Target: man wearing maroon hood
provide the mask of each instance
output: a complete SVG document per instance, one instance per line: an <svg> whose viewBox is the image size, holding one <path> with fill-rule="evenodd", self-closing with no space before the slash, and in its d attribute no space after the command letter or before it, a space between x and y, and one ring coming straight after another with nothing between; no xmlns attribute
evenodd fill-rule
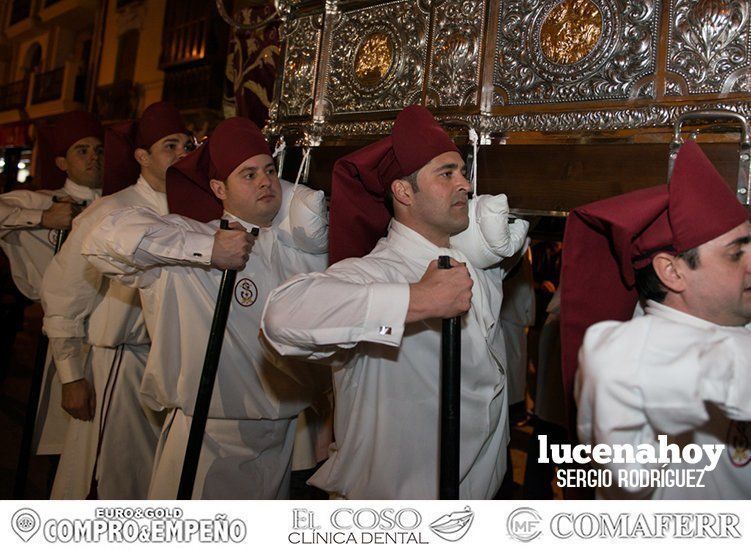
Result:
<svg viewBox="0 0 751 550"><path fill-rule="evenodd" d="M43 275L52 258L59 231L69 229L73 218L86 206L101 195L103 152L103 129L97 118L86 111L73 111L62 115L52 124L40 127L38 134L40 165L48 164L53 172L42 175L41 190L16 190L0 195L0 247L9 259L13 280L18 289L30 300L39 301ZM48 355L45 370L35 432L38 454L61 454L69 417L60 408L60 384L55 375L54 365Z"/></svg>
<svg viewBox="0 0 751 550"><path fill-rule="evenodd" d="M192 496L198 499L271 499L288 497L297 416L316 398L327 404L320 390L330 382L330 373L315 366L299 369L269 351L258 334L262 308L268 294L291 275L325 268L327 255L292 246L291 234L284 236L282 224L294 185L279 180L267 142L259 129L249 120L237 117L222 121L203 145L172 166L167 173L167 197L171 215L162 217L145 208L124 209L110 213L83 245L90 262L105 272L138 287L158 303L153 315L147 316L153 342L141 389L143 401L152 409L170 411L162 432L149 492L149 499L171 499L176 498L201 374L222 272L211 267L238 269ZM232 234L243 247L234 251L220 242L222 234ZM228 249L227 264L219 264L211 258L221 249ZM231 231L218 230L220 217L229 221Z"/></svg>
<svg viewBox="0 0 751 550"><path fill-rule="evenodd" d="M184 155L192 141L177 110L168 103L160 102L147 107L139 120L127 122L108 128L105 141L104 195L76 219L69 237L44 274L41 296L45 314L43 327L50 340L50 346L63 387L62 406L73 418L68 431L52 494L53 498L83 498L87 495L123 499L145 498L162 418L140 405L139 388L150 344L137 291L106 279L82 255L82 243L87 234L96 228L97 221L111 211L129 206L144 206L166 214L165 175L168 167Z"/></svg>
<svg viewBox="0 0 751 550"><path fill-rule="evenodd" d="M0 195L0 245L10 260L14 280L20 291L32 300L38 301L42 276L51 258L57 230L70 228L72 220L81 210L84 204L88 204L101 195L103 152L102 142L104 133L101 124L92 114L82 111L74 111L60 116L54 124L39 129L39 154L54 160L57 174L66 181L58 190L47 187L40 191L18 190Z"/></svg>
<svg viewBox="0 0 751 550"><path fill-rule="evenodd" d="M399 113L390 136L338 160L334 168L329 236L332 266L324 273L297 276L274 291L267 302L262 329L278 353L323 361L334 366L336 401L334 433L337 441L331 447L329 459L309 481L340 499L435 499L438 495L441 319L462 316L462 379L461 398L460 497L464 499L492 498L499 488L506 469L506 449L509 437L504 342L498 319L501 303L501 271L475 269L460 250L450 246L450 237L467 229L469 184L464 175L464 162L453 142L425 107L413 105ZM437 257L450 255L453 269L438 270Z"/></svg>
<svg viewBox="0 0 751 550"><path fill-rule="evenodd" d="M742 499L751 497L751 462L745 422L751 419L751 329L751 226L749 216L696 143L690 140L680 148L669 184L633 192L574 209L566 227L563 256L561 320L564 384L570 391L574 382L578 409L578 435L583 444L626 445L669 458L660 462L627 464L607 461L604 467L613 473L613 486L598 489L599 497L673 499ZM714 459L705 452L697 464L685 459L688 446L723 450ZM644 314L632 317L638 299L644 307Z"/></svg>

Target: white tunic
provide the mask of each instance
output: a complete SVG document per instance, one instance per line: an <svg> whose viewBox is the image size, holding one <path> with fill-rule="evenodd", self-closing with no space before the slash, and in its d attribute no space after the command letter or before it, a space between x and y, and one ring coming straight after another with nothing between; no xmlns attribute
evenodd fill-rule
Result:
<svg viewBox="0 0 751 550"><path fill-rule="evenodd" d="M529 248L519 260L518 269L503 280L503 300L500 316L506 346L508 366L507 370L509 401L511 405L524 401L527 382L528 355L527 348L528 327L535 324L535 300Z"/></svg>
<svg viewBox="0 0 751 550"><path fill-rule="evenodd" d="M322 273L297 276L272 292L266 307L262 328L272 345L282 354L333 362L336 399L334 432L336 437L329 459L309 481L332 494L352 499L432 499L438 496L438 453L441 319L404 324L409 302L409 284L419 281L431 261L444 254L465 262L465 257L457 250L439 248L399 222L393 221L388 234L367 257L341 261ZM504 366L506 352L497 317L501 305L500 270L479 271L468 265L474 283L472 307L462 320L462 357L460 491L461 499L491 498L499 489L506 466L506 446L509 438Z"/></svg>
<svg viewBox="0 0 751 550"><path fill-rule="evenodd" d="M751 450L745 435L751 415L751 332L748 328L719 326L649 300L644 316L625 322L602 322L588 328L580 351L576 385L578 408L578 435L583 444L657 444L657 435L668 435L670 442L683 446L690 443L727 445L716 469L703 477L704 488L674 487L635 489L621 489L615 481L612 488L601 490L597 496L613 498L694 499L751 499ZM706 458L698 464L670 463L668 469L702 468L707 464ZM650 469L650 465L634 465L610 464L612 468Z"/></svg>
<svg viewBox="0 0 751 550"><path fill-rule="evenodd" d="M50 191L19 190L0 195L0 246L9 260L13 279L18 289L31 300L38 301L43 274L52 258L58 231L41 227L42 213L53 205L53 198L70 197L80 203L90 203L101 195L101 190L88 188L67 179L62 188ZM61 408L61 387L50 353L48 353L42 383L35 430L35 440L38 454L61 454L69 417Z"/></svg>
<svg viewBox="0 0 751 550"><path fill-rule="evenodd" d="M560 290L557 290L548 305L547 310L548 315L541 330L539 338L537 374L537 382L534 411L536 416L545 421L566 427L568 423L564 397L565 393L563 388L561 364L560 317Z"/></svg>
<svg viewBox="0 0 751 550"><path fill-rule="evenodd" d="M277 238L277 226L260 229L246 267L237 274L205 436L217 445L215 452L208 452L212 447L205 447L194 496L204 498L269 498L280 494L271 487L241 487L242 476L257 468L264 472L261 477L283 481L277 474L288 469L292 450L289 427L294 438L294 418L320 394L320 377L331 377L326 371L316 367L296 368L266 348L257 336L263 304L270 291L294 274L325 268L326 256L307 254L288 246ZM145 209L129 209L111 213L89 237L84 248L91 262L107 273L142 289L152 289L159 305L149 313L149 327L155 337L142 387L143 398L154 409L178 409L168 433L164 433L150 493L152 498L174 498L188 434L185 419L192 416L222 271L195 265L200 257L209 263L218 221L204 224L178 216L159 217ZM253 422L279 421L279 427L266 430L271 440L255 441L242 435L259 431ZM267 452L279 453L274 461L259 461L254 458ZM253 227L239 219L225 215L249 229ZM218 470L215 478L203 478ZM234 487L227 480L237 479Z"/></svg>
<svg viewBox="0 0 751 550"><path fill-rule="evenodd" d="M45 274L42 291L42 301L45 312L44 325L62 382L67 383L86 377L92 381L97 392L97 409L93 422L71 421L53 492L53 498L83 498L87 494L94 464L103 406L112 406L107 420L97 472L100 498L145 498L162 419L141 407L138 397L138 382L144 369L149 342L137 291L114 281L109 281L89 263L81 253L84 239L108 212L129 206L137 205L166 211L166 196L153 190L145 180L140 177L136 184L110 196L99 199L75 219L73 229L60 252L55 256ZM120 452L118 442L126 433L132 443ZM111 399L104 399L104 389L111 384L115 384ZM116 380L109 376L119 360L120 374ZM93 347L90 368L86 362L89 345ZM122 360L114 349L121 347Z"/></svg>
<svg viewBox="0 0 751 550"><path fill-rule="evenodd" d="M70 197L78 202L90 203L101 195L101 190L78 185L68 178L63 187L53 191L39 191L19 190L0 195L0 246L10 261L13 279L19 290L31 300L39 301L39 291L43 275L52 257L53 250L57 237L57 231L41 227L42 213L53 205L53 198Z"/></svg>

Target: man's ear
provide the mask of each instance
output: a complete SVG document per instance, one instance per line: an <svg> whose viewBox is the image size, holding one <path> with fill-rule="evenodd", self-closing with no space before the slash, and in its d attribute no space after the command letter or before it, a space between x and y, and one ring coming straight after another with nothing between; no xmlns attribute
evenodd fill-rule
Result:
<svg viewBox="0 0 751 550"><path fill-rule="evenodd" d="M225 183L219 180L211 179L209 183L212 190L216 197L221 200L225 200L227 195L226 194L226 190Z"/></svg>
<svg viewBox="0 0 751 550"><path fill-rule="evenodd" d="M666 288L675 293L682 293L686 288L686 279L683 273L683 266L678 262L679 258L668 253L664 252L660 252L652 259L652 265L658 278Z"/></svg>
<svg viewBox="0 0 751 550"><path fill-rule="evenodd" d="M397 179L392 182L391 187L392 196L395 201L406 206L411 205L413 200L413 192L411 184L407 181L402 179Z"/></svg>
<svg viewBox="0 0 751 550"><path fill-rule="evenodd" d="M141 148L137 148L134 152L134 157L137 162L143 167L149 165L151 159L149 153L145 149Z"/></svg>
<svg viewBox="0 0 751 550"><path fill-rule="evenodd" d="M67 172L67 166L68 164L66 158L61 156L57 156L59 157L55 157L55 164L57 168L64 172Z"/></svg>

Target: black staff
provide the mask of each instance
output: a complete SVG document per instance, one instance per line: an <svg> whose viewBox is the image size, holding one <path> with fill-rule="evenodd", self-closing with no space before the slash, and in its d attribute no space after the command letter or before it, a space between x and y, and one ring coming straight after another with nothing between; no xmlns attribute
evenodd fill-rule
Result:
<svg viewBox="0 0 751 550"><path fill-rule="evenodd" d="M442 332L441 349L442 353L441 376L440 474L439 487L439 498L443 500L459 500L460 469L459 465L460 453L460 399L461 377L461 339L460 316L449 319L444 319L442 323ZM451 269L449 256L439 256L438 263L438 269Z"/></svg>
<svg viewBox="0 0 751 550"><path fill-rule="evenodd" d="M13 491L13 499L20 499L24 498L32 445L42 387L49 341L47 337L42 333L39 337L26 412ZM69 231L60 229L57 234L53 255L58 253L67 237Z"/></svg>
<svg viewBox="0 0 751 550"><path fill-rule="evenodd" d="M211 327L191 425L179 487L177 498L183 500L191 500L207 420L227 322L237 271L228 269L223 271L220 287ZM229 221L221 220L220 229L229 229ZM251 233L257 236L259 232L258 228L254 228Z"/></svg>

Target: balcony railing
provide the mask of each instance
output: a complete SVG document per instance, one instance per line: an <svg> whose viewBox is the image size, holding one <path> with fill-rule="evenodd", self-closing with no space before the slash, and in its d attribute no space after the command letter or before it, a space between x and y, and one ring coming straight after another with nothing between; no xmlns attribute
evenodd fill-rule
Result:
<svg viewBox="0 0 751 550"><path fill-rule="evenodd" d="M46 116L49 112L74 108L74 103L84 103L86 74L81 74L81 61L66 61L64 66L43 73L33 74L30 84L31 92L28 106L29 116Z"/></svg>
<svg viewBox="0 0 751 550"><path fill-rule="evenodd" d="M61 67L47 72L34 75L34 80L32 92L31 103L36 104L42 103L59 99L62 97L63 87L63 82L65 67Z"/></svg>
<svg viewBox="0 0 751 550"><path fill-rule="evenodd" d="M179 109L189 109L205 107L213 109L220 109L223 95L221 67L207 64L166 71L163 93L163 99L170 102Z"/></svg>
<svg viewBox="0 0 751 550"><path fill-rule="evenodd" d="M28 79L13 82L0 87L0 111L6 111L14 109L24 109L26 105L28 93L28 87L29 83Z"/></svg>
<svg viewBox="0 0 751 550"><path fill-rule="evenodd" d="M139 90L131 81L122 81L121 82L98 87L96 91L95 102L95 110L102 121L113 121L129 119L137 117L137 112L139 96Z"/></svg>

